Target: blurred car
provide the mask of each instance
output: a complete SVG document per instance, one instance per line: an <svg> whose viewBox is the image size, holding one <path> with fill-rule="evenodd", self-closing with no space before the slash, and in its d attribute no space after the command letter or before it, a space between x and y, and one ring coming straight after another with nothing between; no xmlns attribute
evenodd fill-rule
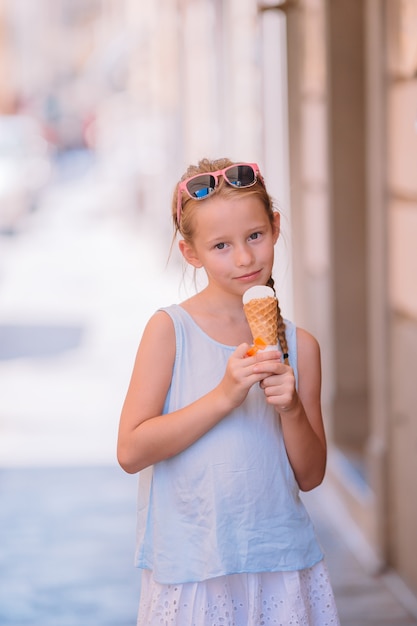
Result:
<svg viewBox="0 0 417 626"><path fill-rule="evenodd" d="M34 208L39 194L50 178L52 170L52 162L50 156L48 143L42 135L42 129L35 119L25 115L0 115L0 232L7 233L12 233L16 231L22 218Z"/></svg>

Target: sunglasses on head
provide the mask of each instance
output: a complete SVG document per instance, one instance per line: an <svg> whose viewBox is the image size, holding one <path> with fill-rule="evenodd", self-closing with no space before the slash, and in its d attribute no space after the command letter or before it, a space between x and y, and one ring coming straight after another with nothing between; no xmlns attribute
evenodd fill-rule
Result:
<svg viewBox="0 0 417 626"><path fill-rule="evenodd" d="M223 176L224 180L230 185L240 189L250 187L254 185L258 178L262 179L258 165L254 163L238 163L217 171L197 174L180 182L178 186L177 205L177 224L180 223L182 204L182 192L186 192L189 197L195 200L203 200L209 197L214 191L218 185L219 176Z"/></svg>

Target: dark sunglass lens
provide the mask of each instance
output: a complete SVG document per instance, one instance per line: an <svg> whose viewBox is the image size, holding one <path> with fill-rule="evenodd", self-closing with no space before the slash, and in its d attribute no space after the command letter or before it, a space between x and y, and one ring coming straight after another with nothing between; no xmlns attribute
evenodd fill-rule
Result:
<svg viewBox="0 0 417 626"><path fill-rule="evenodd" d="M229 183L233 185L238 187L242 187L251 186L256 181L255 173L252 167L248 165L239 165L237 166L232 166L225 171L225 175Z"/></svg>
<svg viewBox="0 0 417 626"><path fill-rule="evenodd" d="M186 184L187 190L191 197L198 199L202 199L208 196L214 191L215 187L215 178L209 174L205 175L202 175L192 179Z"/></svg>

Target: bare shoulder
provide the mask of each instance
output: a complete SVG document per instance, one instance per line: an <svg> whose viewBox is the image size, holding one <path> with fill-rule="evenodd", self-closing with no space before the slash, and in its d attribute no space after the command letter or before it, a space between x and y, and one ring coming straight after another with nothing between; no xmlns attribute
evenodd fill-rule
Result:
<svg viewBox="0 0 417 626"><path fill-rule="evenodd" d="M122 423L137 424L162 412L163 404L171 379L176 350L175 333L173 322L168 314L162 311L157 311L149 320L145 328L138 348L130 382L122 413Z"/></svg>
<svg viewBox="0 0 417 626"><path fill-rule="evenodd" d="M176 342L174 325L172 320L168 313L160 310L153 314L146 325L141 339L137 354L135 369L140 371L140 375L147 378L150 375L155 375L155 373L171 372L176 352Z"/></svg>
<svg viewBox="0 0 417 626"><path fill-rule="evenodd" d="M142 337L152 342L167 341L175 339L175 334L174 325L172 319L166 311L159 310L155 313L154 313L147 323Z"/></svg>
<svg viewBox="0 0 417 626"><path fill-rule="evenodd" d="M299 381L299 389L319 393L321 386L321 356L319 343L313 335L304 329L297 327L297 357Z"/></svg>
<svg viewBox="0 0 417 626"><path fill-rule="evenodd" d="M316 338L310 333L303 328L297 327L296 331L297 341L297 348L298 360L306 358L315 358L320 360L320 347L318 342Z"/></svg>

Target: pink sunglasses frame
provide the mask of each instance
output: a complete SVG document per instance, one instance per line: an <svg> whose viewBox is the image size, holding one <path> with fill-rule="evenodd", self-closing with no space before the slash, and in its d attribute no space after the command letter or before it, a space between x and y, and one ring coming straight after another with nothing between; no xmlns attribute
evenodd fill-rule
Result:
<svg viewBox="0 0 417 626"><path fill-rule="evenodd" d="M187 188L187 184L192 180L203 175L211 175L215 180L215 189L218 185L218 177L223 176L227 183L234 187L233 183L230 182L225 174L228 170L234 167L243 166L241 165L249 166L253 169L255 177L254 181L250 185L246 185L243 187L236 186L237 189L242 189L250 187L256 184L258 177L263 183L263 178L260 172L259 166L255 163L247 163L244 162L240 163L235 163L230 165L223 169L210 172L201 172L190 177L180 182L178 186L177 195L177 223L179 227L181 217L182 207L182 192L186 192L189 197L198 201L206 199L212 195L210 194L201 198L196 198L190 194Z"/></svg>

